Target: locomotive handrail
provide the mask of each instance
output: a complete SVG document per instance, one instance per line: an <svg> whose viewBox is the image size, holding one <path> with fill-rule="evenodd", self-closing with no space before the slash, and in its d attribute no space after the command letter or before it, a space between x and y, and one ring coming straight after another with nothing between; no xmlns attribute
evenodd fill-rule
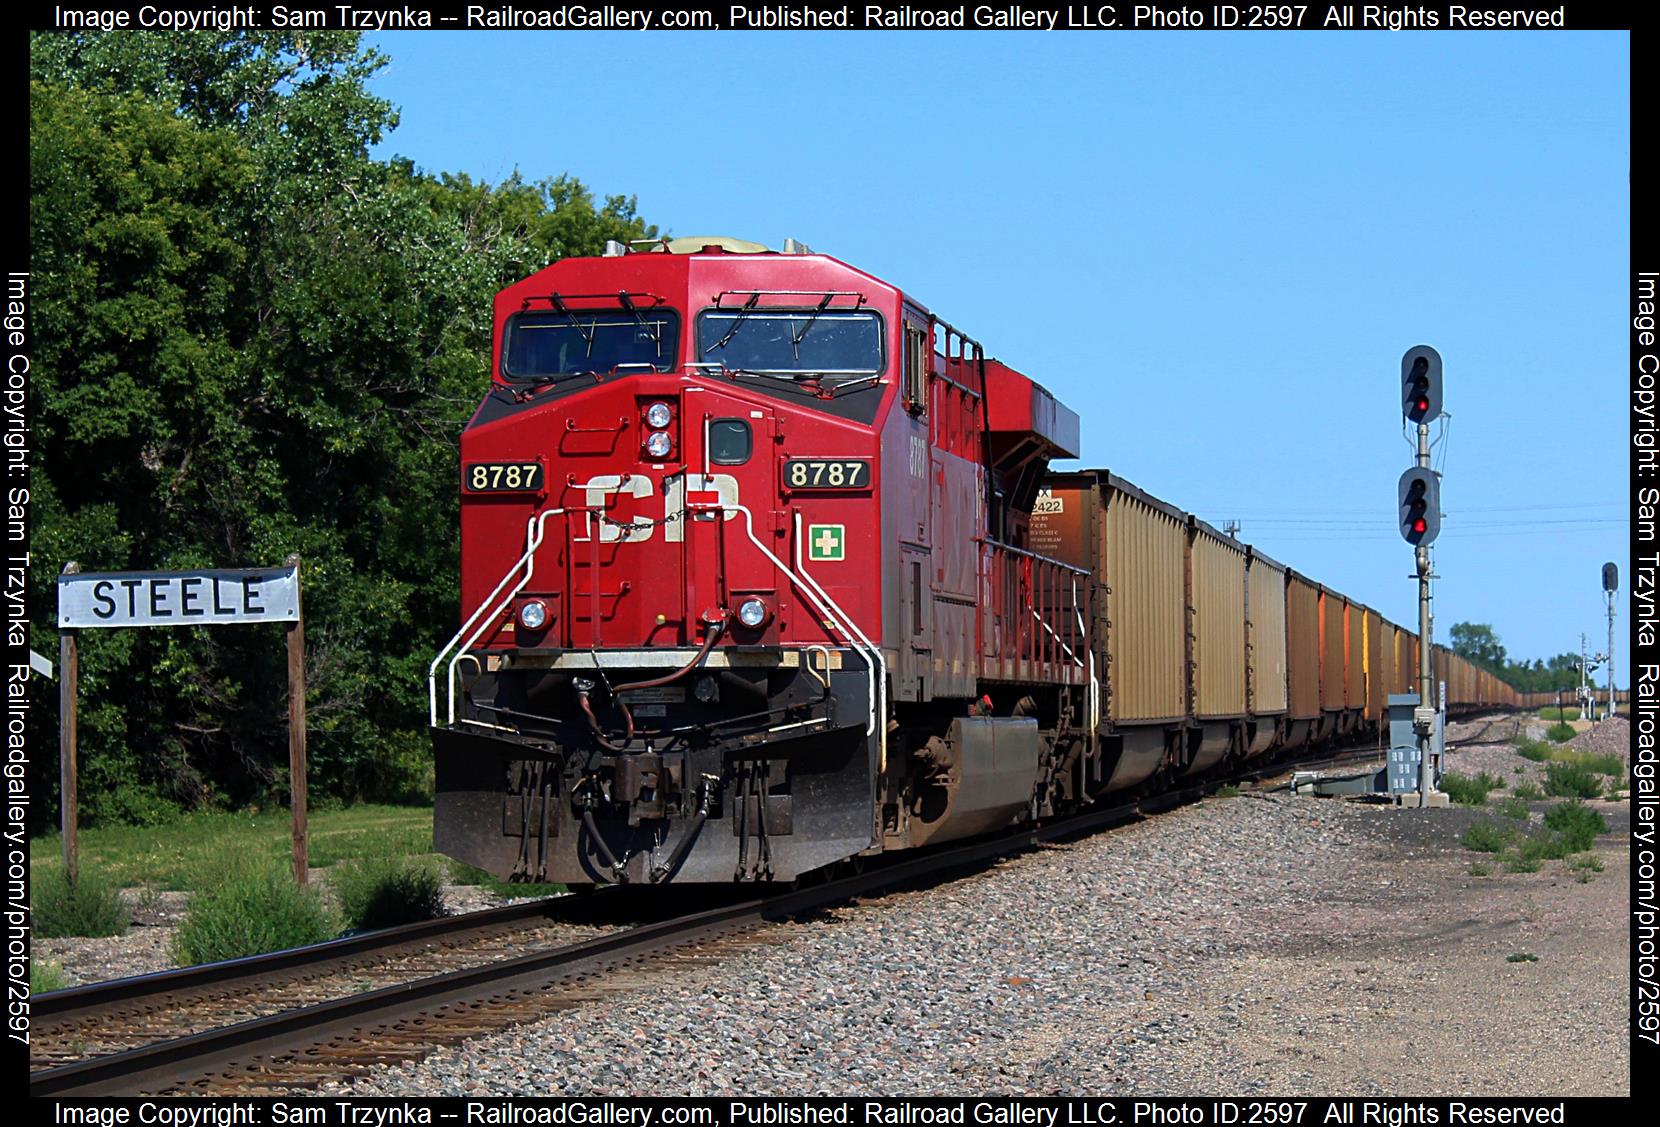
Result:
<svg viewBox="0 0 1660 1127"><path fill-rule="evenodd" d="M871 686L868 702L866 736L882 733L883 757L885 761L885 730L879 723L879 693L885 679L885 664L879 652L859 628L811 578L800 565L800 513L796 514L797 535L796 551L798 572L776 556L754 533L752 513L742 503L718 501L698 508L703 510L739 513L744 517L746 535L755 548L791 580L843 636L865 661Z"/></svg>
<svg viewBox="0 0 1660 1127"><path fill-rule="evenodd" d="M491 618L498 613L529 583L534 571L534 555L545 538L545 524L549 517L566 514L567 510L563 507L542 511L527 522L527 550L507 571L499 583L436 656L429 667L429 718L431 726L438 727L436 680L438 666L482 616L485 620L452 658L446 671L447 719L449 724L455 723L455 702L454 697L455 667L486 629ZM521 567L525 568L525 575L514 589L492 607L492 601L496 599Z"/></svg>
<svg viewBox="0 0 1660 1127"><path fill-rule="evenodd" d="M1092 574L1088 568L1072 565L1058 559L1016 547L990 537L979 537L978 541L999 550L1050 564L1079 576L1086 576Z"/></svg>
<svg viewBox="0 0 1660 1127"><path fill-rule="evenodd" d="M866 736L877 735L880 727L880 758L882 770L886 765L886 728L878 723L879 716L885 715L886 665L879 648L874 645L855 622L838 605L807 571L801 557L805 540L801 533L802 514L798 511L794 512L795 527L795 560L802 577L814 593L834 610L863 644L866 650L867 669L873 683L870 698L870 722L867 728Z"/></svg>

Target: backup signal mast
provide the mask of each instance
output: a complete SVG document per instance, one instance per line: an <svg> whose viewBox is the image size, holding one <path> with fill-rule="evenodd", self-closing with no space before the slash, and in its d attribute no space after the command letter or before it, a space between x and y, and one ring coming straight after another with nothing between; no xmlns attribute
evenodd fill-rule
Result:
<svg viewBox="0 0 1660 1127"><path fill-rule="evenodd" d="M1403 538L1414 547L1419 593L1420 656L1419 665L1419 702L1413 717L1419 755L1419 806L1428 807L1435 786L1430 751L1437 709L1432 699L1433 686L1431 604L1430 582L1432 573L1429 549L1440 529L1439 476L1430 467L1429 423L1442 414L1442 361L1436 349L1424 344L1409 349L1402 357L1401 405L1406 422L1417 424L1416 463L1401 476L1398 487L1398 520Z"/></svg>

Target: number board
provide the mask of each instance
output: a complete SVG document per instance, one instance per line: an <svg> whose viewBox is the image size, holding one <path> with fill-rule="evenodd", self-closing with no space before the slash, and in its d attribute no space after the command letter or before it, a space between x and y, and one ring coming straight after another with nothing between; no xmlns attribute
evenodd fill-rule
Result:
<svg viewBox="0 0 1660 1127"><path fill-rule="evenodd" d="M463 469L463 490L472 493L499 492L534 492L540 490L542 483L542 466L535 462L519 463L469 463Z"/></svg>
<svg viewBox="0 0 1660 1127"><path fill-rule="evenodd" d="M870 487L870 463L864 459L832 459L804 458L800 459L787 459L784 463L784 485L792 490L815 489L865 489Z"/></svg>

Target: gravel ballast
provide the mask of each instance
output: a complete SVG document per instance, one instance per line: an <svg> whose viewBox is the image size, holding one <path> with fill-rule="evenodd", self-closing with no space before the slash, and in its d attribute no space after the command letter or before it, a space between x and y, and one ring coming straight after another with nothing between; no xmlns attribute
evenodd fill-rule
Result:
<svg viewBox="0 0 1660 1127"><path fill-rule="evenodd" d="M357 1095L612 1094L1328 1094L1620 1094L1629 1090L1624 1000L1628 851L1617 834L1598 845L1606 870L1579 884L1555 862L1539 873L1474 877L1457 837L1476 815L1466 809L1415 811L1273 794L1211 799L1071 845L1042 849L928 890L890 896L785 926L710 963L643 973L575 1010L436 1052L423 1061L324 1089Z"/></svg>

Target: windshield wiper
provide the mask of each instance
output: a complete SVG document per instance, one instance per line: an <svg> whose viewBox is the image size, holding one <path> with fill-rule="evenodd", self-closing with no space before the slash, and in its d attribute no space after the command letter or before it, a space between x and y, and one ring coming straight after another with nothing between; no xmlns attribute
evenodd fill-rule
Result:
<svg viewBox="0 0 1660 1127"><path fill-rule="evenodd" d="M733 338L740 325L757 303L760 293L753 293L750 297L738 311L726 333L712 346L706 351L714 351L724 348Z"/></svg>
<svg viewBox="0 0 1660 1127"><path fill-rule="evenodd" d="M792 333L791 338L793 358L799 362L800 358L799 349L802 341L818 317L828 306L834 295L828 292L810 315L799 333Z"/></svg>
<svg viewBox="0 0 1660 1127"><path fill-rule="evenodd" d="M565 304L557 293L552 293L548 298L551 306L558 312L567 318L581 336L585 343L585 356L591 356L594 343L594 331L591 325L585 326L577 316Z"/></svg>

